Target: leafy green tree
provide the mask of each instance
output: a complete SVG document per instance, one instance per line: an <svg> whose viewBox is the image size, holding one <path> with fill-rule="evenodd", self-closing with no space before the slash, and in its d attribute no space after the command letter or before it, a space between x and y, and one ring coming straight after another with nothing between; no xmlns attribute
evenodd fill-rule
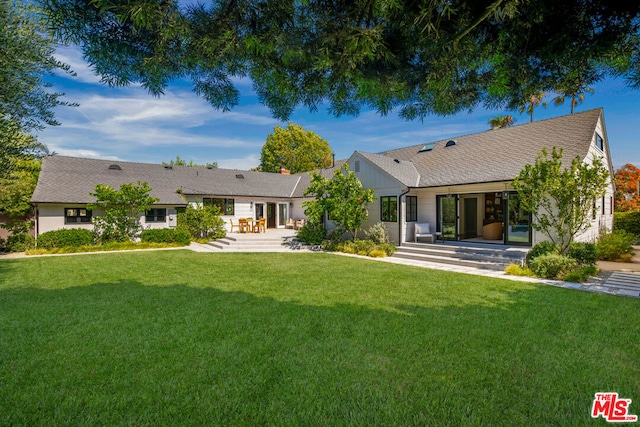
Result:
<svg viewBox="0 0 640 427"><path fill-rule="evenodd" d="M264 172L278 172L282 166L293 174L329 167L332 162L332 151L327 141L311 131L307 131L301 126L289 122L286 129L276 126L273 133L269 134L261 152L261 161L259 169Z"/></svg>
<svg viewBox="0 0 640 427"><path fill-rule="evenodd" d="M103 80L115 86L139 81L153 94L160 95L170 80L187 77L193 81L194 89L215 107L227 110L238 104L239 93L232 80L233 76L250 76L259 99L272 110L274 116L286 120L298 105L314 110L326 101L335 115L357 114L364 105L385 115L395 108L408 120L432 114L451 114L481 105L517 110L530 94L540 91L553 92L559 82L588 67L596 72L586 84L591 85L607 74L626 77L632 86L640 86L640 3L603 0L505 0L402 2L359 0L341 2L274 0L222 0L180 8L177 0L95 0L90 3L74 0L46 0L50 23L64 41L78 43Z"/></svg>
<svg viewBox="0 0 640 427"><path fill-rule="evenodd" d="M345 163L342 168L334 172L334 176L330 180L315 172L311 172L311 183L304 195L312 195L315 199L304 202L305 211L310 223L321 223L325 212L329 213L329 217L337 227L350 233L355 241L359 230L368 217L367 206L375 201L375 196L372 189L364 189L354 172L349 170L349 166Z"/></svg>
<svg viewBox="0 0 640 427"><path fill-rule="evenodd" d="M33 210L31 203L31 197L36 186L40 170L41 162L39 159L21 159L16 161L9 173L0 178L0 211L10 217L15 219L23 217Z"/></svg>
<svg viewBox="0 0 640 427"><path fill-rule="evenodd" d="M117 190L107 185L97 184L94 192L89 195L96 197L96 202L88 205L87 208L91 210L100 210L104 214L93 217L94 229L98 241L104 242L115 241L123 242L134 239L135 234L141 231L142 227L140 221L141 215L160 199L150 196L151 188L146 182L138 182L137 184L131 183L124 184Z"/></svg>
<svg viewBox="0 0 640 427"><path fill-rule="evenodd" d="M187 231L193 239L206 238L213 239L226 237L226 230L224 226L224 220L220 217L221 213L219 206L204 206L199 204L196 206L188 205L185 211L178 214L177 228Z"/></svg>
<svg viewBox="0 0 640 427"><path fill-rule="evenodd" d="M532 227L546 235L550 241L558 245L562 253L566 253L575 236L590 227L594 202L605 194L610 175L600 158L594 158L590 164L582 161L579 157L574 158L569 166L564 166L562 160L562 150L557 150L554 146L550 158L545 148L538 155L535 165L527 164L512 183L513 188L518 191L522 206L533 214Z"/></svg>
<svg viewBox="0 0 640 427"><path fill-rule="evenodd" d="M492 129L496 129L508 127L513 125L514 124L514 120L512 116L510 115L500 115L489 119L489 123Z"/></svg>
<svg viewBox="0 0 640 427"><path fill-rule="evenodd" d="M204 167L216 169L218 166L217 162L213 162L203 165L194 163L191 159L187 164L186 160L181 159L180 155L177 155L175 160L173 159L168 162L162 162L163 165L168 166L176 166L199 167Z"/></svg>
<svg viewBox="0 0 640 427"><path fill-rule="evenodd" d="M55 59L54 55L56 44L46 31L47 25L43 20L40 12L33 3L0 0L0 90L0 120L12 123L18 127L12 132L25 132L42 129L46 125L58 125L52 110L58 105L74 105L61 100L62 94L51 91L51 84L43 79L57 69L73 74L68 66ZM3 124L2 135L7 125Z"/></svg>

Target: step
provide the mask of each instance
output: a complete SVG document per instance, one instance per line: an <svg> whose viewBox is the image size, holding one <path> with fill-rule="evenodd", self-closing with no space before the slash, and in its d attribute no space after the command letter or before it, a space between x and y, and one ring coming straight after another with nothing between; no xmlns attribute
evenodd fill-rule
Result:
<svg viewBox="0 0 640 427"><path fill-rule="evenodd" d="M434 244L430 245L409 243L401 245L393 256L398 258L409 259L421 262L429 262L478 268L502 271L511 263L521 264L522 260L526 253L526 249L520 249L504 248L496 249L480 247L452 246L454 245Z"/></svg>

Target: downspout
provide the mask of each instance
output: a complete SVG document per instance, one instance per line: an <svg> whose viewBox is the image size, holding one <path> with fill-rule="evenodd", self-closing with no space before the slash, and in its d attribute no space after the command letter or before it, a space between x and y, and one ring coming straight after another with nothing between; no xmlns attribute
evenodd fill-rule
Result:
<svg viewBox="0 0 640 427"><path fill-rule="evenodd" d="M398 245L400 246L402 242L402 222L403 224L402 216L403 218L402 211L402 205L401 200L402 202L402 197L409 193L411 188L407 188L404 192L400 194L399 199L398 212L399 232L399 243Z"/></svg>
<svg viewBox="0 0 640 427"><path fill-rule="evenodd" d="M35 242L35 246L37 249L38 245L39 227L39 206L37 203L35 206L35 234L34 238Z"/></svg>

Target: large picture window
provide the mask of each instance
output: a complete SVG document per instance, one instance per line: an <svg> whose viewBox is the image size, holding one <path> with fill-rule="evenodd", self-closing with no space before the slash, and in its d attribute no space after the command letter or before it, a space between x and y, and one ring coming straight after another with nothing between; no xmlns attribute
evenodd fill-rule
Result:
<svg viewBox="0 0 640 427"><path fill-rule="evenodd" d="M234 215L235 209L234 203L234 199L216 198L203 198L203 205L208 206L216 206L219 208L222 215Z"/></svg>
<svg viewBox="0 0 640 427"><path fill-rule="evenodd" d="M156 222L165 222L166 220L166 209L164 208L154 208L148 210L145 215L145 220L147 223Z"/></svg>
<svg viewBox="0 0 640 427"><path fill-rule="evenodd" d="M406 196L406 222L416 222L417 220L417 196Z"/></svg>
<svg viewBox="0 0 640 427"><path fill-rule="evenodd" d="M397 196L380 196L381 210L381 221L388 222L397 222L397 211L398 213L397 204Z"/></svg>
<svg viewBox="0 0 640 427"><path fill-rule="evenodd" d="M91 210L84 208L65 208L65 224L84 223L91 223L92 214Z"/></svg>

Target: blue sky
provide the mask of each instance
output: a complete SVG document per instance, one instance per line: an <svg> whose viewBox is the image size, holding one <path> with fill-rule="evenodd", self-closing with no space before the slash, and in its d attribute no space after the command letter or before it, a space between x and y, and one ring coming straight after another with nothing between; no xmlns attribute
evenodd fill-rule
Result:
<svg viewBox="0 0 640 427"><path fill-rule="evenodd" d="M184 160L202 164L216 161L221 168L249 169L259 165L261 147L275 126L286 127L287 123L274 119L267 108L260 104L248 79L236 80L242 95L239 106L226 113L216 110L192 92L190 82L176 82L168 87L164 96L155 98L138 85L121 88L112 88L102 85L83 60L80 51L72 46L58 49L58 58L72 66L78 77L59 75L51 78L55 91L66 93L66 100L79 103L79 107L58 107L56 113L60 126L47 128L38 135L41 142L60 155L152 163L167 162L179 155ZM514 112L478 110L447 117L430 116L421 121L405 121L393 114L383 117L372 111L363 111L359 116L335 118L321 109L314 113L299 108L288 121L313 131L328 141L338 159L347 158L355 151L375 152L488 130L488 118L507 113L513 115L517 124L527 123L530 117ZM585 102L576 108L576 112L603 107L614 168L630 163L640 166L640 91L631 91L622 79L606 81L594 86L595 93L586 95ZM546 109L538 108L533 117L537 120L568 114L571 108L568 102L558 108L551 103Z"/></svg>

